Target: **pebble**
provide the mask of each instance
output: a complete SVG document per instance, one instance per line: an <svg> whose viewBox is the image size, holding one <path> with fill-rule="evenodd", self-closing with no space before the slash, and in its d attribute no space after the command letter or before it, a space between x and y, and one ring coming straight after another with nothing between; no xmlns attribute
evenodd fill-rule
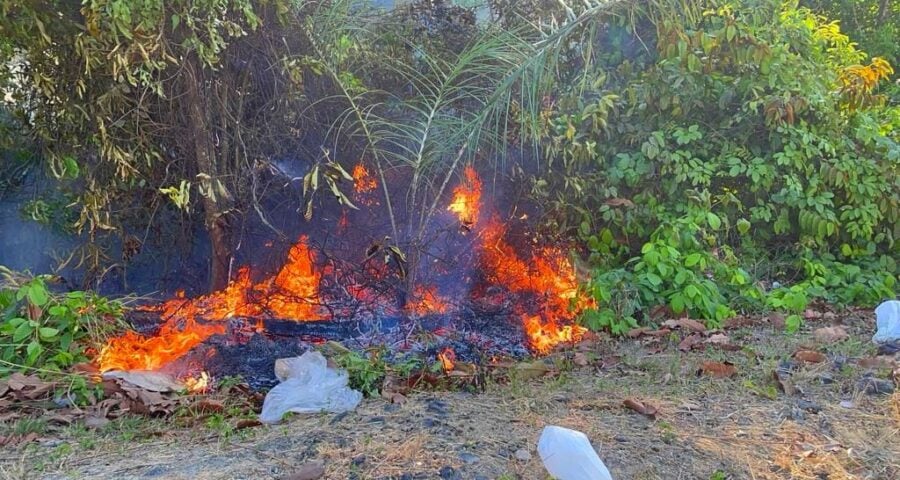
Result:
<svg viewBox="0 0 900 480"><path fill-rule="evenodd" d="M427 411L441 415L447 415L449 412L448 407L446 403L440 400L430 400L427 405Z"/></svg>
<svg viewBox="0 0 900 480"><path fill-rule="evenodd" d="M872 395L883 394L888 395L893 393L895 388L893 382L873 377L864 377L859 381L860 389L864 390L868 394Z"/></svg>
<svg viewBox="0 0 900 480"><path fill-rule="evenodd" d="M525 462L531 460L532 456L530 452L523 448L521 448L515 451L514 456L517 460Z"/></svg>
<svg viewBox="0 0 900 480"><path fill-rule="evenodd" d="M831 384L835 382L833 375L829 373L824 373L819 376L821 383L826 385Z"/></svg>
<svg viewBox="0 0 900 480"><path fill-rule="evenodd" d="M471 453L467 452L463 452L458 456L464 463L469 464L474 464L479 462L481 458Z"/></svg>
<svg viewBox="0 0 900 480"><path fill-rule="evenodd" d="M840 406L843 408L847 409L851 409L855 408L855 403L849 400L845 400L840 402Z"/></svg>
<svg viewBox="0 0 900 480"><path fill-rule="evenodd" d="M803 399L799 399L797 402L797 407L804 410L814 414L818 414L822 409L819 405L814 402Z"/></svg>
<svg viewBox="0 0 900 480"><path fill-rule="evenodd" d="M442 480L461 480L462 478L460 474L453 468L449 466L446 466L440 469L439 475Z"/></svg>
<svg viewBox="0 0 900 480"><path fill-rule="evenodd" d="M620 443L625 443L629 440L624 436L620 435L616 435L615 437L614 435L614 440Z"/></svg>
<svg viewBox="0 0 900 480"><path fill-rule="evenodd" d="M440 422L434 419L430 418L425 418L422 422L423 426L427 428L432 428L440 425Z"/></svg>
<svg viewBox="0 0 900 480"><path fill-rule="evenodd" d="M777 373L790 375L793 371L797 369L797 363L791 360L781 360L778 364L776 369Z"/></svg>

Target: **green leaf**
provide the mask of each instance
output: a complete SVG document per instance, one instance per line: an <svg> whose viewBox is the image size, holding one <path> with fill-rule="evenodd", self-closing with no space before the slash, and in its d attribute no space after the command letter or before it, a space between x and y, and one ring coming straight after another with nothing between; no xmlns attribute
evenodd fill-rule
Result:
<svg viewBox="0 0 900 480"><path fill-rule="evenodd" d="M689 285L685 288L684 292L687 297L693 299L699 296L700 292L698 288L694 285Z"/></svg>
<svg viewBox="0 0 900 480"><path fill-rule="evenodd" d="M40 327L39 330L39 335L41 339L45 340L49 340L55 338L59 332L59 330L55 328L47 327Z"/></svg>
<svg viewBox="0 0 900 480"><path fill-rule="evenodd" d="M657 275L653 273L648 272L646 275L646 278L649 283L655 287L657 287L662 284L662 279Z"/></svg>
<svg viewBox="0 0 900 480"><path fill-rule="evenodd" d="M750 231L751 225L748 220L742 218L738 220L736 225L737 229L740 234L745 235Z"/></svg>
<svg viewBox="0 0 900 480"><path fill-rule="evenodd" d="M685 308L685 300L682 294L677 293L672 296L670 302L670 306L675 314L679 314L683 312Z"/></svg>
<svg viewBox="0 0 900 480"><path fill-rule="evenodd" d="M27 356L27 364L34 364L37 359L43 351L43 348L39 342L34 340L28 344L26 348Z"/></svg>
<svg viewBox="0 0 900 480"><path fill-rule="evenodd" d="M702 258L702 255L699 253L693 253L686 256L684 261L684 265L688 267L694 266L698 264Z"/></svg>
<svg viewBox="0 0 900 480"><path fill-rule="evenodd" d="M22 322L16 329L13 334L13 342L20 342L31 335L33 331L33 327L31 326L29 322Z"/></svg>
<svg viewBox="0 0 900 480"><path fill-rule="evenodd" d="M799 329L802 323L802 320L800 316L796 314L793 314L788 316L785 320L785 331L788 333L796 333Z"/></svg>
<svg viewBox="0 0 900 480"><path fill-rule="evenodd" d="M29 301L36 306L44 306L49 300L49 294L43 283L33 282L27 287L27 296Z"/></svg>
<svg viewBox="0 0 900 480"><path fill-rule="evenodd" d="M711 228L715 230L719 229L721 225L721 219L715 214L711 212L707 212L707 220Z"/></svg>

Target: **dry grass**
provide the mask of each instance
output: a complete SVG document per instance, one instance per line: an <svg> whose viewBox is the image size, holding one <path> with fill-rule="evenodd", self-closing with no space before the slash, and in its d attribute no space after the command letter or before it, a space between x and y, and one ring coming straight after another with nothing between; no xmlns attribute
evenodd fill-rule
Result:
<svg viewBox="0 0 900 480"><path fill-rule="evenodd" d="M297 416L278 426L246 430L228 435L209 428L198 430L175 429L161 420L108 428L102 433L68 430L55 435L64 442L3 452L1 478L281 478L309 460L323 459L328 479L439 478L441 472L451 479L450 467L462 478L547 479L534 447L543 426L553 423L586 432L617 479L894 479L900 474L900 394L873 396L858 391L857 382L864 369L850 365L834 369L831 363L798 366L791 379L804 393L792 396L774 392L771 372L777 364L803 345L850 357L871 355L867 315L844 319L853 337L844 344L824 347L813 345L808 335L784 336L763 326L729 333L745 347L742 351L710 350L687 353L677 351L678 338L662 339L663 349L646 340L600 341L584 352L593 364L539 380L488 385L486 393L426 392L412 396L405 405L390 405L379 399L365 401L356 411L346 415ZM695 376L698 366L703 360L733 361L739 374L730 380ZM621 406L627 397L638 398L660 409L653 420ZM796 404L801 398L815 402L821 409L818 413L804 411ZM527 461L517 460L513 452L526 448L533 457ZM835 383L823 384L819 377L830 370ZM573 352L563 352L555 363L564 365ZM477 456L477 462L470 463L462 452ZM851 409L840 405L846 400L854 402ZM60 445L69 445L68 451L59 453Z"/></svg>

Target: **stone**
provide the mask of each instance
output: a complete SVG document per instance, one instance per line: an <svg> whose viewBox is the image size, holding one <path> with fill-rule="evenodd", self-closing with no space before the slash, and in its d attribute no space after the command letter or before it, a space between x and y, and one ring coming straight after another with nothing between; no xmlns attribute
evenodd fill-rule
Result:
<svg viewBox="0 0 900 480"><path fill-rule="evenodd" d="M532 455L527 449L521 448L515 451L514 456L517 460L525 462L531 460Z"/></svg>
<svg viewBox="0 0 900 480"><path fill-rule="evenodd" d="M449 466L442 467L439 472L439 475L442 480L461 480L462 476L454 468Z"/></svg>
<svg viewBox="0 0 900 480"><path fill-rule="evenodd" d="M430 400L427 405L426 410L430 412L435 413L439 415L446 415L450 412L446 403L440 400Z"/></svg>
<svg viewBox="0 0 900 480"><path fill-rule="evenodd" d="M459 458L465 463L471 465L479 462L480 458L472 453L466 452L461 452Z"/></svg>
<svg viewBox="0 0 900 480"><path fill-rule="evenodd" d="M888 395L893 393L895 388L893 382L869 376L861 378L859 384L861 390L870 395Z"/></svg>
<svg viewBox="0 0 900 480"><path fill-rule="evenodd" d="M820 406L814 402L808 400L802 399L797 400L797 407L814 414L818 414L821 410L821 406Z"/></svg>

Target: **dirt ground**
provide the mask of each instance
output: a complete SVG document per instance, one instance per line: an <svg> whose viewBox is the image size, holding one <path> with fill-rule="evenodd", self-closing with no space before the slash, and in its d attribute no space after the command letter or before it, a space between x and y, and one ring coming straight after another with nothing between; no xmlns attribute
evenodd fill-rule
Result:
<svg viewBox="0 0 900 480"><path fill-rule="evenodd" d="M352 413L292 417L280 425L233 430L213 421L191 428L174 427L171 420L125 417L94 431L79 425L43 432L37 443L0 450L0 477L59 479L224 479L291 478L311 462L324 461L324 479L547 479L535 447L543 426L560 425L585 432L616 479L900 479L900 393L888 393L897 355L879 356L870 341L875 321L871 312L845 312L808 320L800 334L786 335L765 317L725 331L726 337L705 335L687 352L689 332L679 331L622 340L599 339L546 358L552 374L539 379L512 379L502 384L489 382L484 393L424 392L412 394L404 404L393 404L381 399L367 399ZM732 362L737 374L727 378L698 373L704 362ZM813 337L814 329L841 324L850 338L832 343ZM653 419L622 405L628 397L653 405L658 411ZM792 356L802 348L824 353L824 361L808 363Z"/></svg>

